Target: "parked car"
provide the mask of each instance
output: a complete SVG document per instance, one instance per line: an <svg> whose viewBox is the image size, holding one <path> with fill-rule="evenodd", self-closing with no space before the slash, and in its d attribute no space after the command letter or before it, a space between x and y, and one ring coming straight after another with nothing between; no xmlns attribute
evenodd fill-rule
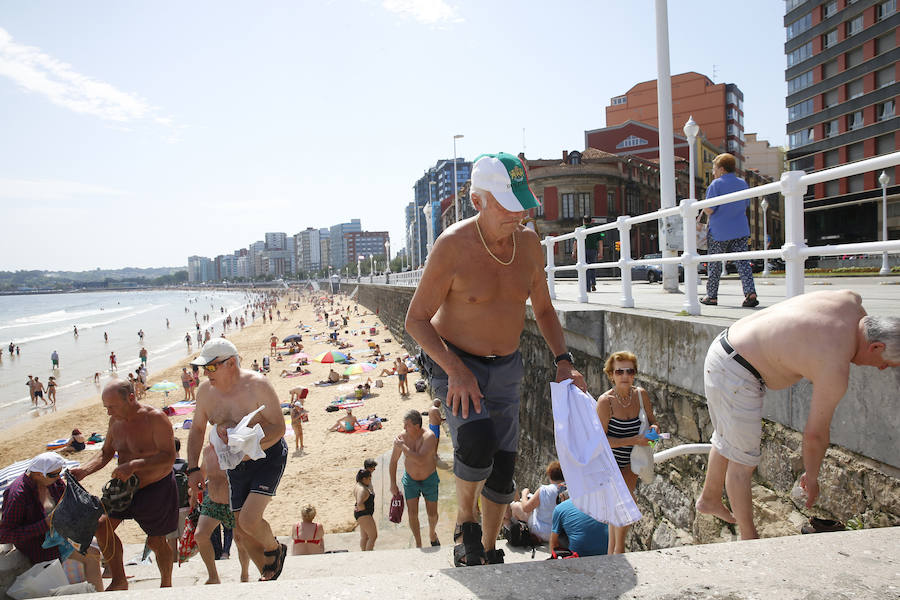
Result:
<svg viewBox="0 0 900 600"><path fill-rule="evenodd" d="M649 283L654 283L662 281L663 276L662 271L662 265L635 265L631 267L631 272L632 280L645 280ZM646 259L661 258L661 253L646 254L641 259ZM678 264L679 281L684 282L684 273L683 266Z"/></svg>

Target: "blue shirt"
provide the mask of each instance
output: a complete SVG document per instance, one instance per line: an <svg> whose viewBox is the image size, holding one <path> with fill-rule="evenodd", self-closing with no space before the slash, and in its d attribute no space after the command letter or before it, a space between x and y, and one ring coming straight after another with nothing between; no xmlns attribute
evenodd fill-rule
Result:
<svg viewBox="0 0 900 600"><path fill-rule="evenodd" d="M750 236L749 224L746 214L750 199L717 206L713 208L713 212L709 217L709 236L716 241L725 241ZM748 189L748 185L743 179L738 177L733 173L725 173L711 183L706 193L706 200L731 193Z"/></svg>
<svg viewBox="0 0 900 600"><path fill-rule="evenodd" d="M576 508L572 500L566 500L555 507L552 519L552 531L558 535L567 535L569 542L569 550L576 552L580 556L587 556L606 555L608 548L608 526L594 519Z"/></svg>

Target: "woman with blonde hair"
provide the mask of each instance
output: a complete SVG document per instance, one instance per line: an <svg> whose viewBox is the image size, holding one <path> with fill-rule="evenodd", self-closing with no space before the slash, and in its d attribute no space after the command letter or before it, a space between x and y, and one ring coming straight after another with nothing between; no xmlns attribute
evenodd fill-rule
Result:
<svg viewBox="0 0 900 600"><path fill-rule="evenodd" d="M652 429L659 430L647 391L635 385L638 364L636 355L627 351L621 351L611 354L606 360L604 370L613 387L598 398L596 406L597 414L605 431L615 459L630 493L634 494L638 477L631 469L631 453L634 445L649 446L649 440L639 433L641 426L640 412L642 408ZM609 525L609 536L608 554L625 553L625 539L629 526L620 527Z"/></svg>
<svg viewBox="0 0 900 600"><path fill-rule="evenodd" d="M324 537L324 528L319 524L314 522L316 511L315 506L308 504L301 509L301 515L302 521L295 524L292 533L293 544L292 549L292 555L299 555L322 554L325 552Z"/></svg>

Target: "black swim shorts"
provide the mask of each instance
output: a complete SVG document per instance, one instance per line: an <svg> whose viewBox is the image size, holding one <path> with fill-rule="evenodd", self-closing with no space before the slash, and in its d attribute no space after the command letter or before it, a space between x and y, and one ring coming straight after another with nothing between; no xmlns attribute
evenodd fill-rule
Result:
<svg viewBox="0 0 900 600"><path fill-rule="evenodd" d="M274 496L286 465L288 450L286 441L282 438L266 450L265 457L258 460L246 460L233 469L226 471L231 491L230 500L230 507L233 512L240 511L250 493L256 493L270 496Z"/></svg>

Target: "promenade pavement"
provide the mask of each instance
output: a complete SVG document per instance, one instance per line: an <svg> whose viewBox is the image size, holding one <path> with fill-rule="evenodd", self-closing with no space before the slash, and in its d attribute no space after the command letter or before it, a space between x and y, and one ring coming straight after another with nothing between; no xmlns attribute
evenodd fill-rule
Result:
<svg viewBox="0 0 900 600"><path fill-rule="evenodd" d="M900 276L873 277L821 277L807 276L805 280L805 291L848 289L862 295L863 304L869 314L885 316L897 316L900 312ZM755 283L760 305L754 308L741 307L744 298L739 279L734 275L720 280L718 306L701 306L700 318L722 319L731 322L785 299L785 277L755 277ZM554 306L559 310L601 310L611 307L622 308L622 285L619 279L597 279L597 292L588 292L588 304L583 304L578 301L577 281L573 279L557 279ZM680 282L678 294L666 292L660 283L651 284L643 281L633 283L634 310L651 314L674 316L682 312L686 301L685 284ZM706 290L706 279L702 278L698 287L698 296L702 298Z"/></svg>

